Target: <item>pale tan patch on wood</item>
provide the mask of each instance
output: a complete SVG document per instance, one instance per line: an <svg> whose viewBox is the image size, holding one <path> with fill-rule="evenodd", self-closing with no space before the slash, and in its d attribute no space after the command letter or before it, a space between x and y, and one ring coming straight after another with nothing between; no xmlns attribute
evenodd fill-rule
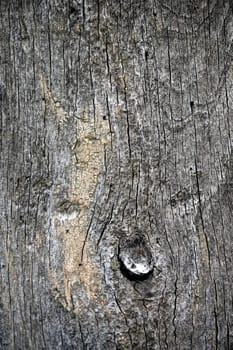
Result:
<svg viewBox="0 0 233 350"><path fill-rule="evenodd" d="M68 115L64 109L61 105L59 101L58 101L53 97L52 93L48 87L46 80L41 70L39 73L39 75L40 91L43 98L42 103L42 109L45 114L46 110L46 104L48 104L50 108L51 108L54 115L57 119L59 123L62 127L66 123L68 119Z"/></svg>
<svg viewBox="0 0 233 350"><path fill-rule="evenodd" d="M104 160L104 152L109 146L111 142L111 136L108 121L104 120L98 111L97 105L95 118L84 111L77 118L77 124L73 126L77 129L78 138L71 149L70 159L71 159L69 172L70 174L67 201L79 207L77 212L69 213L61 213L55 209L54 218L54 228L57 240L62 240L63 244L63 270L60 276L55 272L50 270L49 274L55 298L61 302L64 307L75 312L79 312L90 302L96 298L101 299L99 267L93 255L95 249L88 240L87 234L90 221L89 211L95 200L95 192L99 175L103 166ZM40 81L41 92L44 97L44 103L48 103L60 125L64 127L69 115L64 110L60 104L56 102L44 79L43 74L41 74ZM76 287L77 291L73 292Z"/></svg>
<svg viewBox="0 0 233 350"><path fill-rule="evenodd" d="M90 245L86 237L90 220L89 214L89 210L94 201L94 196L99 174L102 168L104 159L104 145L110 144L110 135L107 121L100 120L100 116L95 122L89 120L81 118L77 120L77 126L79 138L72 149L72 158L69 194L69 202L79 203L80 212L75 218L71 220L68 232L65 236L64 243L64 273L67 284L66 291L66 300L71 301L72 295L72 287L77 283L81 283L85 288L87 297L92 299L100 295L99 290L99 277L98 266L94 263L94 259L91 258ZM74 306L76 311L78 308L78 301Z"/></svg>

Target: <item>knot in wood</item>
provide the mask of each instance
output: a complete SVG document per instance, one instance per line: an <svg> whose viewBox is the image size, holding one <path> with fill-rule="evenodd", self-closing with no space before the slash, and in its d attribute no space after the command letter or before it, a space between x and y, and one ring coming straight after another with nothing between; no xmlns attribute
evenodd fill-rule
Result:
<svg viewBox="0 0 233 350"><path fill-rule="evenodd" d="M141 237L138 235L133 237L123 239L120 241L118 258L121 264L121 270L127 277L143 279L147 278L153 270L154 265L152 255L145 239L145 238Z"/></svg>

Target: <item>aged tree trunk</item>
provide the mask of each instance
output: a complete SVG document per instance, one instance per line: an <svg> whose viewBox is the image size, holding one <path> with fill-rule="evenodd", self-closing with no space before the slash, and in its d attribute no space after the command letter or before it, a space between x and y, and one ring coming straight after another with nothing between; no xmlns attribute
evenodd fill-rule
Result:
<svg viewBox="0 0 233 350"><path fill-rule="evenodd" d="M0 325L0 349L116 349L120 350L195 349L233 349L233 246L233 161L232 157L233 71L232 56L233 18L231 1L202 0L143 0L30 0L6 1L0 1L1 44L0 55L1 142L1 164Z"/></svg>

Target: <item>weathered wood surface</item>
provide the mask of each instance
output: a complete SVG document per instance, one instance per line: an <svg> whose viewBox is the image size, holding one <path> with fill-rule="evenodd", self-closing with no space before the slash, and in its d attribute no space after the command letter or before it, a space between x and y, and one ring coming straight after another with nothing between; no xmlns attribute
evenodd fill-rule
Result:
<svg viewBox="0 0 233 350"><path fill-rule="evenodd" d="M233 188L232 156L233 72L232 58L233 18L231 1L174 1L39 0L0 1L0 32L1 168L1 177L0 312L0 349L149 349L233 349L233 300L232 296L233 270L232 226ZM143 279L125 275L118 258L129 242L140 259L145 241L149 272L151 255L155 268Z"/></svg>

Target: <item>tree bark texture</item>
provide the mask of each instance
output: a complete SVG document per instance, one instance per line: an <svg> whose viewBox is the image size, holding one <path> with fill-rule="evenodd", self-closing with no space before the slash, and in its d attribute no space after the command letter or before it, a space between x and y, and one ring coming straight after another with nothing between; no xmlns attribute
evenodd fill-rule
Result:
<svg viewBox="0 0 233 350"><path fill-rule="evenodd" d="M1 162L0 327L0 349L93 349L144 350L233 349L233 246L233 160L232 156L233 72L233 23L232 2L220 0L181 1L139 0L36 0L0 1L0 98L1 104L0 133Z"/></svg>

